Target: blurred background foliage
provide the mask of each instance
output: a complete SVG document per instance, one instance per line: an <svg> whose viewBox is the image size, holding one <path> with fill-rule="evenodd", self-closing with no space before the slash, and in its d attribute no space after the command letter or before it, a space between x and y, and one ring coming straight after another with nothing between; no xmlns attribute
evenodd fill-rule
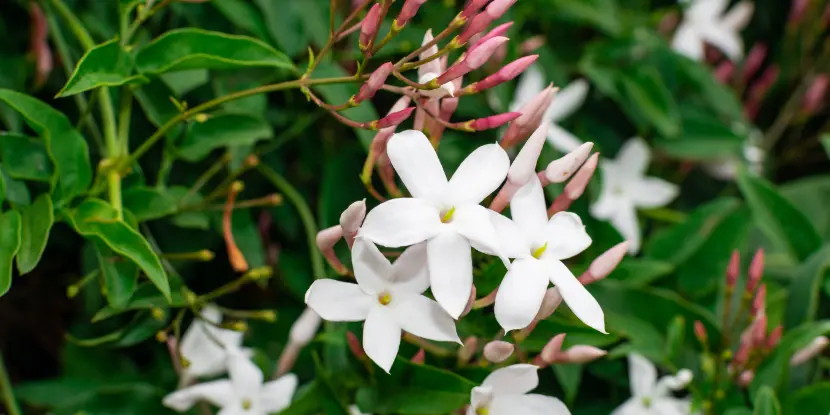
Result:
<svg viewBox="0 0 830 415"><path fill-rule="evenodd" d="M582 77L592 84L586 103L561 124L605 155L612 157L629 137L644 136L655 150L651 173L681 185L680 197L668 208L641 212L645 245L639 256L627 258L608 279L590 288L606 311L610 336L591 332L564 309L542 323L522 347L537 353L554 333L569 332L567 343L595 345L610 350L609 357L589 365L566 365L544 370L540 391L562 397L576 415L607 414L629 396L623 355L639 351L667 371L688 366L705 379L692 322L701 321L717 342L725 268L734 249L742 253L748 266L751 251L766 249L769 325L785 325L784 341L759 371L748 393L733 387L716 413L744 414L750 407L761 385L772 386L787 414L826 413L829 408L826 357L788 372L786 363L793 351L829 331L826 270L830 264L830 175L824 134L830 133L827 99L808 109L804 98L817 78L830 70L826 3L812 0L800 22L790 20L790 1L758 0L752 21L743 33L747 51L758 44L768 50L752 72L739 60L730 79L717 75L726 58L710 50L702 63L674 53L669 42L682 7L670 0L519 0L502 20L513 20L506 62L521 55L521 43L534 38L542 41L535 51L548 81L561 86ZM282 205L234 211L232 232L251 267L273 266L275 277L222 298L219 304L232 309L276 309L276 323L250 320L246 343L256 349L255 361L268 371L285 343L290 325L303 309L302 295L315 277L335 274L312 248L315 231L338 223L340 211L368 194L358 178L373 132L343 126L293 89L229 102L206 124L188 123L170 131L164 144L156 145L124 179L124 202L156 252L181 253L209 250L218 254L208 262L170 260L178 274L170 276L173 287L184 282L195 293L206 293L236 278L225 254L221 210L187 211L186 190L212 165L222 171L203 188L206 195L236 176L245 183L244 200L282 192ZM159 401L177 382L165 347L152 339L168 323L174 312L149 282L140 281L113 318L100 319L113 300L102 293L102 282L78 283L99 267L97 247L76 234L66 223L55 224L41 262L25 275L14 275L11 290L0 299L0 347L26 413L166 414ZM400 363L390 378L350 358L343 333L358 326L330 325L302 355L295 370L304 382L288 414L339 413L355 401L376 413L443 414L466 403L471 381L479 382L488 371L474 364L456 368L455 357L427 356L428 367ZM104 158L98 111L81 112L95 97L91 93L56 99L85 50L48 1L4 0L0 12L0 87L29 94L63 112L86 137L94 165ZM139 28L130 46L145 45L168 30L190 27L254 37L284 53L300 68L328 39L329 3L325 0L214 0L202 3L173 2ZM136 80L129 136L135 148L178 109L169 98L193 106L228 93L297 77L291 69L270 68L194 69ZM33 134L19 113L0 102L0 201L21 211L36 206L50 174L42 148L22 150L9 137ZM425 29L442 30L462 6L451 0L430 0L406 29L373 62L400 56L419 45ZM116 0L64 0L98 44L119 36L122 17ZM577 272L622 239L609 224L590 218L587 205L600 191L597 179L572 209L581 215L595 243L571 264ZM515 81L487 93L462 98L455 118L470 119L506 111L513 98ZM451 172L474 147L497 140L499 130L470 134L446 131L439 153ZM352 74L358 54L356 36L335 49L335 59L322 62L314 77ZM396 97L381 93L372 102L344 112L354 120L369 121L386 112ZM492 336L498 329L486 310L459 322L461 335ZM477 271L476 284L481 294L495 289L504 271L495 266ZM358 87L346 84L319 87L320 94L330 103L345 102ZM244 164L251 153L288 183L295 194ZM727 180L709 175L708 164L733 160L741 167ZM39 39L31 4L40 4L48 26L48 38ZM747 163L744 154L748 144L762 149L762 162ZM38 70L43 46L51 50L53 70ZM540 167L559 156L554 149L545 148ZM401 355L412 356L418 349L404 344ZM454 370L461 378L431 366Z"/></svg>

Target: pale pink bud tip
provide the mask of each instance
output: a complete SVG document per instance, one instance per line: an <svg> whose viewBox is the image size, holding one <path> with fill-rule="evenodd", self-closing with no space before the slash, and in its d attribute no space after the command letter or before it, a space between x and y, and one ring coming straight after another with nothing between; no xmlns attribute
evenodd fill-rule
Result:
<svg viewBox="0 0 830 415"><path fill-rule="evenodd" d="M759 248L756 252L749 267L748 275L747 280L747 292L753 293L760 282L762 278L763 274L764 264L764 252L763 248Z"/></svg>
<svg viewBox="0 0 830 415"><path fill-rule="evenodd" d="M754 371L750 370L746 370L740 374L738 380L739 386L744 387L745 387L749 386L754 378L755 374Z"/></svg>
<svg viewBox="0 0 830 415"><path fill-rule="evenodd" d="M497 36L502 36L506 34L509 29L513 24L513 22L509 22L498 26L489 31L488 33L475 40L473 44L468 48L468 52L480 45L484 42Z"/></svg>
<svg viewBox="0 0 830 415"><path fill-rule="evenodd" d="M419 9L427 0L406 0L403 5L401 11L395 20L397 27L401 28L407 24L410 19L416 15Z"/></svg>
<svg viewBox="0 0 830 415"><path fill-rule="evenodd" d="M819 336L813 340L810 344L796 352L792 357L790 361L791 366L796 366L804 363L815 357L823 351L830 343L830 339L824 336Z"/></svg>
<svg viewBox="0 0 830 415"><path fill-rule="evenodd" d="M566 334L562 333L555 336L545 345L540 354L540 358L545 362L549 364L556 362L561 352L561 348L565 338Z"/></svg>
<svg viewBox="0 0 830 415"><path fill-rule="evenodd" d="M562 183L571 177L588 158L593 147L593 143L588 142L581 145L576 149L562 157L549 163L544 172L546 179L552 183Z"/></svg>
<svg viewBox="0 0 830 415"><path fill-rule="evenodd" d="M740 254L736 249L732 254L729 262L727 267L726 278L726 283L728 288L734 287L736 283L740 273Z"/></svg>
<svg viewBox="0 0 830 415"><path fill-rule="evenodd" d="M394 66L391 62L387 62L376 69L365 83L361 87L358 93L354 98L354 103L359 103L367 99L373 98L377 91L381 89L392 70L393 70Z"/></svg>
<svg viewBox="0 0 830 415"><path fill-rule="evenodd" d="M379 26L379 19L382 7L380 3L376 3L369 11L362 22L361 27L359 41L359 45L361 49L366 49L374 42Z"/></svg>
<svg viewBox="0 0 830 415"><path fill-rule="evenodd" d="M350 331L347 334L347 344L349 348L352 353L356 358L360 359L365 358L366 354L362 346L360 341L355 334Z"/></svg>
<svg viewBox="0 0 830 415"><path fill-rule="evenodd" d="M403 110L390 114L379 120L375 121L373 127L376 129L380 129L398 125L410 117L412 113L415 109L415 107L410 107Z"/></svg>
<svg viewBox="0 0 830 415"><path fill-rule="evenodd" d="M767 292L766 285L762 284L758 290L755 296L751 306L751 314L756 315L759 313L763 313L765 309L766 297Z"/></svg>
<svg viewBox="0 0 830 415"><path fill-rule="evenodd" d="M547 290L543 299L542 304L539 311L536 316L535 320L543 320L547 318L555 312L556 308L562 303L563 299L558 289L554 287Z"/></svg>
<svg viewBox="0 0 830 415"><path fill-rule="evenodd" d="M702 322L698 321L695 321L694 326L694 333L696 337L700 342L704 344L708 342L708 334L706 329Z"/></svg>
<svg viewBox="0 0 830 415"><path fill-rule="evenodd" d="M502 140L502 147L507 149L531 135L541 124L542 118L550 105L558 89L550 85L542 91L519 109L519 111L523 115L509 126Z"/></svg>
<svg viewBox="0 0 830 415"><path fill-rule="evenodd" d="M591 179L596 169L598 162L599 153L594 153L585 163L570 182L566 186L564 191L572 201L579 198L583 193Z"/></svg>
<svg viewBox="0 0 830 415"><path fill-rule="evenodd" d="M577 345L564 352L562 358L558 359L564 363L572 363L581 364L591 362L605 356L609 352L592 346L582 345Z"/></svg>
<svg viewBox="0 0 830 415"><path fill-rule="evenodd" d="M486 13L491 16L493 20L499 19L517 0L494 0L486 7Z"/></svg>
<svg viewBox="0 0 830 415"><path fill-rule="evenodd" d="M537 162L546 141L547 133L547 125L543 125L534 132L519 152L510 167L508 174L508 180L511 185L518 187L523 186L530 181L535 173Z"/></svg>
<svg viewBox="0 0 830 415"><path fill-rule="evenodd" d="M780 341L783 334L783 325L778 325L772 330L766 340L766 347L769 349L776 347Z"/></svg>
<svg viewBox="0 0 830 415"><path fill-rule="evenodd" d="M349 234L356 233L360 227L366 214L366 204L365 199L351 203L341 214L340 219L340 225L343 229L344 233Z"/></svg>
<svg viewBox="0 0 830 415"><path fill-rule="evenodd" d="M321 321L320 316L310 308L306 308L292 326L289 332L289 336L290 342L300 347L302 347L308 344L314 336L319 328Z"/></svg>
<svg viewBox="0 0 830 415"><path fill-rule="evenodd" d="M802 105L802 112L809 115L814 114L824 103L830 81L830 77L823 74L816 77L816 78L805 94Z"/></svg>
<svg viewBox="0 0 830 415"><path fill-rule="evenodd" d="M597 281L606 277L616 268L628 252L629 243L628 241L624 241L609 249L594 260L589 267L588 272L591 277L591 282Z"/></svg>
<svg viewBox="0 0 830 415"><path fill-rule="evenodd" d="M334 226L318 232L316 240L318 247L321 251L329 249L335 245L343 236L343 230L341 226Z"/></svg>
<svg viewBox="0 0 830 415"><path fill-rule="evenodd" d="M418 364L423 364L425 361L425 351L422 347L412 358L410 361L413 363Z"/></svg>
<svg viewBox="0 0 830 415"><path fill-rule="evenodd" d="M474 92L478 92L489 89L515 78L524 71L538 59L538 55L531 55L517 59L501 68L497 72L474 84L473 88Z"/></svg>
<svg viewBox="0 0 830 415"><path fill-rule="evenodd" d="M468 0L462 12L462 16L467 17L471 16L479 12L489 0Z"/></svg>
<svg viewBox="0 0 830 415"><path fill-rule="evenodd" d="M501 45L508 41L507 37L496 36L484 42L468 52L461 61L451 66L448 70L431 82L442 85L455 79L465 75L470 72L482 66L496 51Z"/></svg>
<svg viewBox="0 0 830 415"><path fill-rule="evenodd" d="M517 112L508 112L474 120L469 123L469 128L474 131L482 131L499 127L517 118L522 115Z"/></svg>
<svg viewBox="0 0 830 415"><path fill-rule="evenodd" d="M492 363L501 363L511 356L515 348L513 344L503 341L492 341L485 345L483 353L485 358Z"/></svg>

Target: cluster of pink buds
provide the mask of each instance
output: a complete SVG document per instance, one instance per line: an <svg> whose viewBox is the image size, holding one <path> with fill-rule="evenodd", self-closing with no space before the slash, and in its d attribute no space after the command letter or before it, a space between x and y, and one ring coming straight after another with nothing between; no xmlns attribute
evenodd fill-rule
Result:
<svg viewBox="0 0 830 415"><path fill-rule="evenodd" d="M555 336L549 341L536 358L534 362L537 366L543 367L554 364L582 364L591 362L605 356L607 351L588 345L575 345L566 350L562 350L562 346L564 342L566 334L562 333Z"/></svg>

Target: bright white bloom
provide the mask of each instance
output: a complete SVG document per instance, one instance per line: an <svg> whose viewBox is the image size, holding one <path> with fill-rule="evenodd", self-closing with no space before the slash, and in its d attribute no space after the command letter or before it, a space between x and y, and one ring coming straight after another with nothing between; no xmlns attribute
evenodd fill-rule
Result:
<svg viewBox="0 0 830 415"><path fill-rule="evenodd" d="M708 43L719 49L732 60L739 60L743 54L743 43L739 32L748 24L754 9L753 4L747 1L739 3L724 15L729 0L693 0L684 12L683 20L678 27L673 40L673 48L680 53L696 60L702 60L704 56L704 43Z"/></svg>
<svg viewBox="0 0 830 415"><path fill-rule="evenodd" d="M288 374L276 380L263 383L263 375L259 368L250 361L241 350L234 348L227 348L227 365L230 378L198 384L174 392L166 396L163 401L164 405L177 411L184 412L200 401L205 401L221 408L219 415L265 415L280 411L289 406L298 382L297 377L292 374Z"/></svg>
<svg viewBox="0 0 830 415"><path fill-rule="evenodd" d="M564 153L568 153L579 147L583 143L576 136L559 126L558 123L573 114L585 101L589 88L588 82L582 79L571 82L558 92L545 113L542 123L548 125L547 140L553 147ZM514 99L509 108L510 111L517 111L547 86L542 70L536 65L531 65L520 78L514 94Z"/></svg>
<svg viewBox="0 0 830 415"><path fill-rule="evenodd" d="M510 203L513 224L504 216L493 214L492 219L505 246L507 255L515 259L511 265L497 292L495 303L495 314L500 325L507 331L527 327L538 313L550 282L556 285L564 300L578 318L594 329L605 333L605 327L603 311L597 302L562 261L580 253L593 243L578 215L570 212L561 212L548 219L543 189L536 176L516 193Z"/></svg>
<svg viewBox="0 0 830 415"><path fill-rule="evenodd" d="M402 330L430 340L460 342L453 319L434 301L422 295L429 286L429 277L426 267L427 247L423 244L414 245L405 250L393 266L374 244L364 238L357 237L352 252L354 272L357 284L325 279L315 281L306 294L306 303L324 319L331 321L365 321L363 335L363 347L367 355L388 373L398 352Z"/></svg>
<svg viewBox="0 0 830 415"><path fill-rule="evenodd" d="M440 76L446 68L442 68L440 57L418 67L418 83L425 84ZM433 90L421 90L420 93L431 98L441 98L445 96L453 96L455 89L453 82L448 82ZM439 52L437 44L427 49L420 54L419 59L423 60L438 53ZM432 42L433 36L430 28L425 34L422 45Z"/></svg>
<svg viewBox="0 0 830 415"><path fill-rule="evenodd" d="M239 331L224 329L218 327L222 319L221 311L213 304L204 307L201 311L201 319L195 319L185 332L182 338L180 346L181 356L188 362L181 375L183 384L189 383L196 378L211 377L223 374L227 369L226 347L239 348L242 342L244 333ZM243 353L250 354L250 349L243 349Z"/></svg>
<svg viewBox="0 0 830 415"><path fill-rule="evenodd" d="M471 247L487 253L500 253L500 243L490 220L491 211L478 204L505 180L510 163L506 152L495 143L479 147L466 158L448 182L436 152L426 137L421 131L409 130L394 135L388 142L387 153L397 173L413 197L392 199L381 204L369 212L358 235L385 247L402 247L426 241L427 260L432 293L440 305L454 318L458 318L464 310L470 296L473 281Z"/></svg>
<svg viewBox="0 0 830 415"><path fill-rule="evenodd" d="M677 399L672 396L672 391L677 391L683 389L691 382L693 375L688 369L681 369L676 376L667 376L657 379L657 370L646 358L636 353L628 355L629 367L629 375L632 397L610 415L691 415L691 402L687 399Z"/></svg>
<svg viewBox="0 0 830 415"><path fill-rule="evenodd" d="M570 415L570 411L561 401L555 398L537 394L527 394L538 386L537 366L529 364L517 364L493 371L483 382L481 386L473 388L471 396L471 402L466 415Z"/></svg>
<svg viewBox="0 0 830 415"><path fill-rule="evenodd" d="M678 195L679 190L676 185L656 177L644 177L650 162L651 153L645 141L640 138L632 138L625 143L619 152L616 159L604 159L600 166L602 173L602 188L600 196L592 205L590 211L593 216L599 219L608 220L629 243L629 253L638 253L641 243L641 236L636 212L636 208L655 208L667 205Z"/></svg>

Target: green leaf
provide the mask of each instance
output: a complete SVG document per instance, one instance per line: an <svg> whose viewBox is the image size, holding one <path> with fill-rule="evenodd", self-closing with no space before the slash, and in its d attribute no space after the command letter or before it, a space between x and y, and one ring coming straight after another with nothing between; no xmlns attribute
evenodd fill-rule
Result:
<svg viewBox="0 0 830 415"><path fill-rule="evenodd" d="M787 381L790 369L790 359L795 352L808 345L817 337L830 333L830 319L803 324L797 327L786 330L779 344L765 360L759 366L750 388L751 394L756 395L763 386L771 386L780 392Z"/></svg>
<svg viewBox="0 0 830 415"><path fill-rule="evenodd" d="M666 340L666 361L673 361L678 358L684 343L686 324L684 317L678 315L673 319L668 328Z"/></svg>
<svg viewBox="0 0 830 415"><path fill-rule="evenodd" d="M210 75L208 69L195 69L191 70L187 70L162 74L161 78L171 89L177 96L182 96L199 87L207 84L210 80Z"/></svg>
<svg viewBox="0 0 830 415"><path fill-rule="evenodd" d="M249 145L261 140L273 137L273 131L267 122L259 118L243 114L222 114L213 116L203 123L195 123L185 137L179 149L179 156L188 161L194 162L200 160L209 154L212 150L228 146Z"/></svg>
<svg viewBox="0 0 830 415"><path fill-rule="evenodd" d="M269 38L268 31L261 14L256 10L249 0L214 0L210 3L215 7L231 22L237 27L247 31L253 34L258 38L265 41Z"/></svg>
<svg viewBox="0 0 830 415"><path fill-rule="evenodd" d="M752 410L746 408L740 407L742 408L731 408L727 410L724 414L725 415L751 415L753 414Z"/></svg>
<svg viewBox="0 0 830 415"><path fill-rule="evenodd" d="M177 211L177 207L176 200L165 191L161 189L141 186L131 188L123 193L122 201L124 208L133 213L138 221L141 222L161 218L172 214Z"/></svg>
<svg viewBox="0 0 830 415"><path fill-rule="evenodd" d="M675 139L667 139L660 136L656 141L656 147L675 157L679 158L700 160L722 158L739 158L746 136L735 131L736 128L711 115L697 111L692 111L684 108L682 112L682 133Z"/></svg>
<svg viewBox="0 0 830 415"><path fill-rule="evenodd" d="M812 254L808 259L797 268L790 285L786 311L786 327L793 327L802 323L812 321L816 318L818 310L822 281L824 281L830 267L830 245L824 245L821 249Z"/></svg>
<svg viewBox="0 0 830 415"><path fill-rule="evenodd" d="M820 137L820 141L828 157L830 158L830 134L824 134Z"/></svg>
<svg viewBox="0 0 830 415"><path fill-rule="evenodd" d="M810 385L797 391L791 396L789 405L787 405L790 410L786 413L797 414L820 414L830 410L830 382L825 381L821 383Z"/></svg>
<svg viewBox="0 0 830 415"><path fill-rule="evenodd" d="M752 210L756 225L771 239L773 243L778 244L795 258L803 261L819 248L822 243L822 239L804 214L783 198L773 185L763 179L752 176L745 169L738 173L738 184L749 205Z"/></svg>
<svg viewBox="0 0 830 415"><path fill-rule="evenodd" d="M132 75L133 69L133 63L131 57L122 48L117 38L90 48L78 62L75 69L63 89L58 93L56 97L66 97L100 87L117 86L148 81L143 75Z"/></svg>
<svg viewBox="0 0 830 415"><path fill-rule="evenodd" d="M193 69L234 69L248 67L273 67L294 71L295 67L288 57L260 40L252 38L190 28L170 30L137 52L136 63L140 73L156 74Z"/></svg>
<svg viewBox="0 0 830 415"><path fill-rule="evenodd" d="M182 307L187 306L188 302L180 290L172 290L169 302L164 296L158 294L158 290L152 285L148 283L139 284L135 292L124 307L120 310L116 309L109 305L96 312L92 319L92 322L98 322L113 317L126 311L143 310L149 310L153 308L176 307Z"/></svg>
<svg viewBox="0 0 830 415"><path fill-rule="evenodd" d="M622 94L633 104L631 109L638 112L655 127L660 134L665 137L676 137L680 131L680 114L672 95L661 79L659 72L651 66L642 66L634 70L622 71L618 74Z"/></svg>
<svg viewBox="0 0 830 415"><path fill-rule="evenodd" d="M561 0L555 0L551 6L556 8L557 15L564 19L587 23L611 35L619 34L621 28L621 20L619 17L619 8L615 0L589 0L583 1Z"/></svg>
<svg viewBox="0 0 830 415"><path fill-rule="evenodd" d="M807 217L825 241L830 241L830 215L826 215L826 206L830 205L830 176L826 175L814 175L783 184L779 188L780 193Z"/></svg>
<svg viewBox="0 0 830 415"><path fill-rule="evenodd" d="M676 73L700 95L708 106L712 108L730 121L734 121L743 122L744 118L743 111L743 106L733 88L725 88L723 84L714 77L713 72L709 66L704 65L700 62L696 61L675 53L671 53L673 60L676 65L677 69Z"/></svg>
<svg viewBox="0 0 830 415"><path fill-rule="evenodd" d="M675 271L675 265L664 261L654 260L646 258L634 258L626 257L614 270L607 278L614 280L618 280L627 285L634 286L646 286L663 277L670 274Z"/></svg>
<svg viewBox="0 0 830 415"><path fill-rule="evenodd" d="M31 197L28 189L25 183L14 179L9 176L4 166L0 163L0 201L4 198L11 204L14 206L28 206L31 202Z"/></svg>
<svg viewBox="0 0 830 415"><path fill-rule="evenodd" d="M555 375L558 381L565 393L565 401L570 404L572 404L576 398L581 383L584 366L583 364L557 364L552 366Z"/></svg>
<svg viewBox="0 0 830 415"><path fill-rule="evenodd" d="M0 215L0 296L3 296L9 289L11 285L12 271L12 262L19 249L20 245L21 220L20 215L17 211L12 210Z"/></svg>
<svg viewBox="0 0 830 415"><path fill-rule="evenodd" d="M3 162L9 176L16 179L49 182L52 178L53 172L53 168L43 141L29 137L12 133L6 133L0 132L0 158Z"/></svg>
<svg viewBox="0 0 830 415"><path fill-rule="evenodd" d="M20 249L17 258L17 266L20 274L25 274L33 270L40 260L45 249L54 220L52 200L48 194L42 194L36 199L32 205L20 208L21 216L21 222Z"/></svg>
<svg viewBox="0 0 830 415"><path fill-rule="evenodd" d="M80 235L99 237L110 249L135 263L166 297L170 301L170 289L168 279L159 259L152 250L148 242L137 232L123 221L118 219L115 210L104 201L97 199L88 199L79 206L71 211L68 217L72 225Z"/></svg>
<svg viewBox="0 0 830 415"><path fill-rule="evenodd" d="M53 182L54 201L59 205L87 189L92 179L92 171L86 142L83 137L73 126L66 116L44 103L27 95L9 90L0 90L0 101L4 102L22 115L29 126L43 138L50 157L55 167Z"/></svg>
<svg viewBox="0 0 830 415"><path fill-rule="evenodd" d="M104 243L101 240L97 239L93 241L95 255L98 260L100 270L103 281L103 290L110 306L116 310L122 310L125 308L136 289L139 271L135 263L127 261L119 255L114 254L112 250Z"/></svg>
<svg viewBox="0 0 830 415"><path fill-rule="evenodd" d="M762 386L755 398L753 415L781 415L781 408L774 391L770 386Z"/></svg>

